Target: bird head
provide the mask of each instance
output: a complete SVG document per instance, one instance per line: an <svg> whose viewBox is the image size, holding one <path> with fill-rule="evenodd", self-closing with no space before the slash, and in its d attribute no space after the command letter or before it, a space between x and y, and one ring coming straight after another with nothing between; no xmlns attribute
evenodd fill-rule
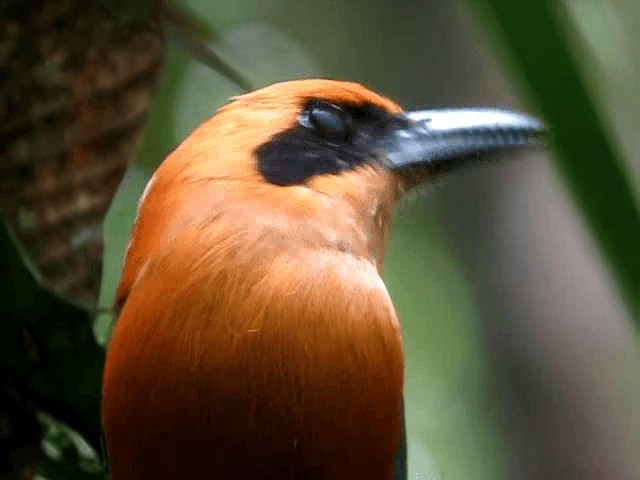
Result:
<svg viewBox="0 0 640 480"><path fill-rule="evenodd" d="M129 250L140 242L144 260L153 256L148 249L161 246L163 240L171 242L173 231L195 225L208 225L220 221L237 231L253 232L253 240L245 242L263 254L277 246L294 249L311 246L369 259L380 269L385 252L388 224L395 202L404 192L443 172L495 153L539 143L543 129L541 122L524 115L498 109L454 109L405 112L394 102L356 83L316 79L278 83L236 98L203 124L164 161L149 183L140 203L140 210ZM127 274L145 267L131 257L120 290L121 295L128 290ZM149 202L149 193L158 191Z"/></svg>

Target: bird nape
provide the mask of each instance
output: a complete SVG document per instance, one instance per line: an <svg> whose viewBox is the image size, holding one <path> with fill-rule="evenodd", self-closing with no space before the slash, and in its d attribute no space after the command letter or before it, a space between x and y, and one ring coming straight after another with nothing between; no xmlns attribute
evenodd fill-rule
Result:
<svg viewBox="0 0 640 480"><path fill-rule="evenodd" d="M391 479L406 476L403 455L397 455L403 433L402 401L404 365L399 321L380 274L387 244L389 222L396 200L407 190L441 172L495 152L539 144L543 124L525 115L493 109L432 110L406 113L397 104L355 83L325 80L303 80L276 84L234 99L192 133L157 169L141 198L116 299L117 320L109 346L103 379L102 417L112 480L200 478L229 479Z"/></svg>

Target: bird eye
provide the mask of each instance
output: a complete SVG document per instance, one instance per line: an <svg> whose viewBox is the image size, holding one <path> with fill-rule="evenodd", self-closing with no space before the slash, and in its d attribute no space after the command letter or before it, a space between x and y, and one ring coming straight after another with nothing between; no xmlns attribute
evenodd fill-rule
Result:
<svg viewBox="0 0 640 480"><path fill-rule="evenodd" d="M312 103L307 109L300 122L306 126L314 129L325 139L333 141L343 141L347 139L348 133L348 119L346 113L338 106L328 103Z"/></svg>

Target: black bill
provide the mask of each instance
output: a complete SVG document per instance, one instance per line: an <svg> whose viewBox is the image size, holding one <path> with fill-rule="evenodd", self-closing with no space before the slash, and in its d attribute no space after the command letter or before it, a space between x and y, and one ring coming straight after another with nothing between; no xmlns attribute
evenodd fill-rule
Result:
<svg viewBox="0 0 640 480"><path fill-rule="evenodd" d="M396 170L418 168L427 168L437 170L445 170L456 167L466 160L502 151L543 144L545 129L542 122L526 115L505 110L472 108L465 109L424 110L406 113L409 124L386 136L379 146L384 152L390 168Z"/></svg>

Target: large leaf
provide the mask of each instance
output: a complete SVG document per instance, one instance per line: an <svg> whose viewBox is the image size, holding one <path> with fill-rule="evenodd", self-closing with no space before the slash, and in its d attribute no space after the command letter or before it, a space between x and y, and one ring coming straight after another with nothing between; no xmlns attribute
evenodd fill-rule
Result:
<svg viewBox="0 0 640 480"><path fill-rule="evenodd" d="M96 450L100 451L99 398L104 352L94 339L89 312L49 291L40 284L8 226L1 220L0 225L0 276L4 283L0 293L0 371L10 384L19 391L22 397L32 402L39 408L61 420L84 436Z"/></svg>
<svg viewBox="0 0 640 480"><path fill-rule="evenodd" d="M493 16L487 15L486 19L504 38L521 73L520 80L531 93L531 98L550 127L556 163L573 193L603 251L608 258L631 310L634 321L640 326L640 218L618 149L607 134L607 129L589 94L585 80L580 74L576 59L571 53L567 40L574 33L567 22L562 23L562 13L559 2L516 2L505 0L484 0L483 4Z"/></svg>

